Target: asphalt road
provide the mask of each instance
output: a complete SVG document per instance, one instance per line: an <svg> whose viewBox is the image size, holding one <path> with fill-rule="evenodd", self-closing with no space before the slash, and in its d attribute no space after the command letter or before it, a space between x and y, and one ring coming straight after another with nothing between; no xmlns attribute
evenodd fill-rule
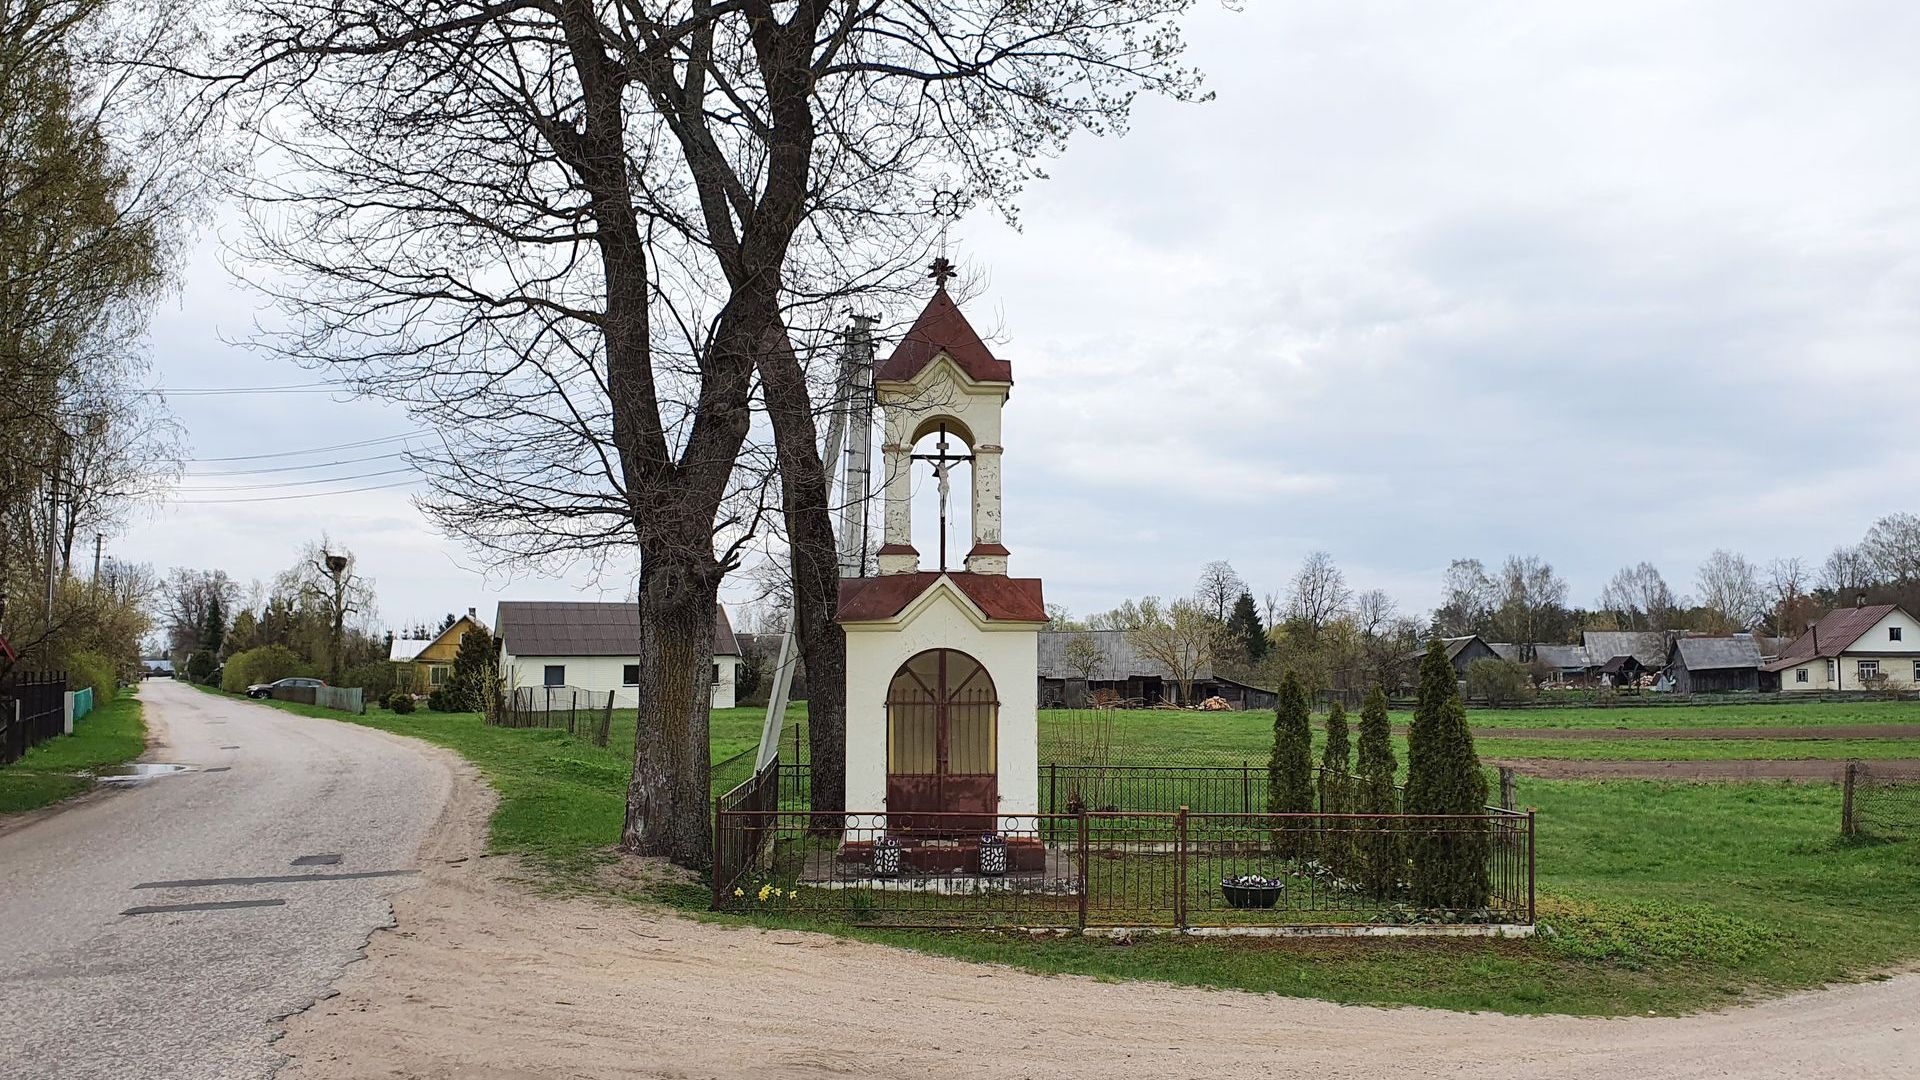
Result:
<svg viewBox="0 0 1920 1080"><path fill-rule="evenodd" d="M416 744L349 724L301 717L260 705L217 697L172 682L151 680L141 690L150 729L164 740L145 759L187 763L195 768L90 799L0 835L0 1078L231 1078L271 1076L285 1060L273 1047L281 1019L319 999L376 928L391 924L390 896L414 882L416 852L452 791L453 775L443 759ZM338 863L295 860L338 855ZM229 905L195 910L164 910L206 904Z"/></svg>

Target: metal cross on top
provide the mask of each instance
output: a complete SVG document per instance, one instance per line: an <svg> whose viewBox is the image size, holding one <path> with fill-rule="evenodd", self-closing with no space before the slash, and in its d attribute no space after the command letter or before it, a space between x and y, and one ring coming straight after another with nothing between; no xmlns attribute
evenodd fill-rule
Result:
<svg viewBox="0 0 1920 1080"><path fill-rule="evenodd" d="M912 460L931 462L938 482L939 504L939 571L947 571L947 539L950 492L949 474L953 464L964 461L970 463L975 459L972 454L958 455L949 453L947 425L943 422L938 429L939 437L936 444L937 454L911 454Z"/></svg>

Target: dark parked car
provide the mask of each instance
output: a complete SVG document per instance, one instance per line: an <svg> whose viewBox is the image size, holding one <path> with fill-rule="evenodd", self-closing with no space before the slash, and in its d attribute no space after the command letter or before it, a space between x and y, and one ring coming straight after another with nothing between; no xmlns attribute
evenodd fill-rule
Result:
<svg viewBox="0 0 1920 1080"><path fill-rule="evenodd" d="M278 680L272 683L250 685L245 692L250 698L271 698L275 688L306 687L322 687L326 685L322 679L303 677L291 677Z"/></svg>

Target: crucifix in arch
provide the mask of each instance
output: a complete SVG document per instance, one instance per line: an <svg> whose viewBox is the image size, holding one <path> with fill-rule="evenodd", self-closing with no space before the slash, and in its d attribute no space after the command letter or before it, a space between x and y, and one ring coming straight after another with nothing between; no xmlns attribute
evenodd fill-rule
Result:
<svg viewBox="0 0 1920 1080"><path fill-rule="evenodd" d="M962 461L971 463L975 457L971 454L951 454L949 450L947 426L943 421L938 428L939 436L934 454L914 454L912 460L931 462L938 483L939 513L939 571L947 571L947 540L950 494L950 472L953 465Z"/></svg>

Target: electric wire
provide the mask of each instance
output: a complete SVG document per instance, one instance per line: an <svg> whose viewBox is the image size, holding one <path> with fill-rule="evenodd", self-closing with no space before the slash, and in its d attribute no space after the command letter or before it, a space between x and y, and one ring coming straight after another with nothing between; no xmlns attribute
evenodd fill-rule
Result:
<svg viewBox="0 0 1920 1080"><path fill-rule="evenodd" d="M259 454L252 454L189 459L194 464L277 459L361 448L417 438L423 433L410 432L401 434L307 449Z"/></svg>
<svg viewBox="0 0 1920 1080"><path fill-rule="evenodd" d="M344 465L399 458L405 456L405 450L361 457L298 465L291 465L260 469L241 469L189 473L189 480L207 477L248 476L336 467Z"/></svg>
<svg viewBox="0 0 1920 1080"><path fill-rule="evenodd" d="M270 502L315 498L407 487L417 484L417 479L391 483L332 491L303 493L286 495L242 497L226 499L202 499L174 500L172 505L207 505Z"/></svg>
<svg viewBox="0 0 1920 1080"><path fill-rule="evenodd" d="M412 467L399 468L342 476L325 477L302 480L275 481L266 483L201 487L184 486L176 490L197 494L235 491L268 490L348 481L417 472Z"/></svg>

